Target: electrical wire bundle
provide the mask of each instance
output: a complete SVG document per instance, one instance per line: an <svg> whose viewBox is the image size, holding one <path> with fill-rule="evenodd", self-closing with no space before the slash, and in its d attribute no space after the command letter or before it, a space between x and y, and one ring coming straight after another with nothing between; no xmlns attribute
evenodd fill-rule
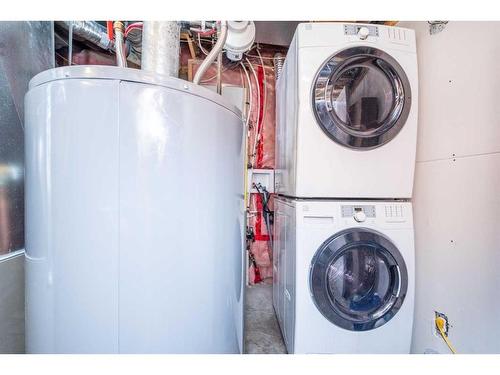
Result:
<svg viewBox="0 0 500 375"><path fill-rule="evenodd" d="M274 215L273 211L269 209L270 194L264 186L260 183L252 185L256 189L262 200L263 210L262 214L265 222L266 228L269 238L269 257L272 262L272 255L273 241L271 225L273 224Z"/></svg>

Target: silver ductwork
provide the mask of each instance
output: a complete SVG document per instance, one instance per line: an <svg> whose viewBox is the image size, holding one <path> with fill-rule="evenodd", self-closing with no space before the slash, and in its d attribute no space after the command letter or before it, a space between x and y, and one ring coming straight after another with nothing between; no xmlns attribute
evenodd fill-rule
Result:
<svg viewBox="0 0 500 375"><path fill-rule="evenodd" d="M101 48L108 50L114 50L114 43L109 38L105 27L101 25L94 21L55 21L56 24L69 31L71 26L73 30L73 34L77 36L93 43Z"/></svg>
<svg viewBox="0 0 500 375"><path fill-rule="evenodd" d="M28 82L35 75L44 70L54 67L54 39L52 22L29 21L31 22L11 21L0 23L0 259L5 253L14 252L24 248L24 104L24 96L28 89ZM0 338L2 333L0 328Z"/></svg>
<svg viewBox="0 0 500 375"><path fill-rule="evenodd" d="M146 21L143 23L142 46L142 52L141 69L154 72L158 74L174 77L178 77L179 67L180 37L180 24L176 21Z"/></svg>

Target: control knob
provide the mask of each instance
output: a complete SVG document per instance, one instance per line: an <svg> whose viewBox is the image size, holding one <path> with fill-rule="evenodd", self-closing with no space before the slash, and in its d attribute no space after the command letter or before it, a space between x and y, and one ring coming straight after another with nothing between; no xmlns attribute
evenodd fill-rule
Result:
<svg viewBox="0 0 500 375"><path fill-rule="evenodd" d="M356 211L353 216L355 221L360 223L365 221L366 219L366 214L362 211Z"/></svg>
<svg viewBox="0 0 500 375"><path fill-rule="evenodd" d="M357 36L362 40L366 40L370 33L370 30L366 27L361 27L358 31Z"/></svg>

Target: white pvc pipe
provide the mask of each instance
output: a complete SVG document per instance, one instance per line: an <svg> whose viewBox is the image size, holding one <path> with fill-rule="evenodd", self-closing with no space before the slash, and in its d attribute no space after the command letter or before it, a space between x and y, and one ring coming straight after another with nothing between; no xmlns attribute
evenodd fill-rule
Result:
<svg viewBox="0 0 500 375"><path fill-rule="evenodd" d="M196 72L195 77L194 75L193 83L198 84L200 83L201 79L206 71L211 65L215 60L224 47L227 37L227 21L221 21L221 27L217 42L210 52L206 57Z"/></svg>
<svg viewBox="0 0 500 375"><path fill-rule="evenodd" d="M143 25L141 69L154 72L163 75L174 77L178 77L179 67L180 35L180 26L177 21L145 21Z"/></svg>

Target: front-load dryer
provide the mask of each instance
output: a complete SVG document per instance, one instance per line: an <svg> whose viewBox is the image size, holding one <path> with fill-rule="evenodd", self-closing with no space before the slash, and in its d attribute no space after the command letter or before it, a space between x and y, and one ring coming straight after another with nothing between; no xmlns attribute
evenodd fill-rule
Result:
<svg viewBox="0 0 500 375"><path fill-rule="evenodd" d="M357 201L295 200L279 197L275 201L275 227L273 263L274 270L273 303L283 335L289 353L409 353L412 334L415 276L414 267L414 241L411 203L396 201Z"/></svg>
<svg viewBox="0 0 500 375"><path fill-rule="evenodd" d="M298 25L277 84L276 181L276 192L284 196L307 198L410 198L412 194L417 134L418 80L415 34L413 30L388 26L338 23L306 23Z"/></svg>

